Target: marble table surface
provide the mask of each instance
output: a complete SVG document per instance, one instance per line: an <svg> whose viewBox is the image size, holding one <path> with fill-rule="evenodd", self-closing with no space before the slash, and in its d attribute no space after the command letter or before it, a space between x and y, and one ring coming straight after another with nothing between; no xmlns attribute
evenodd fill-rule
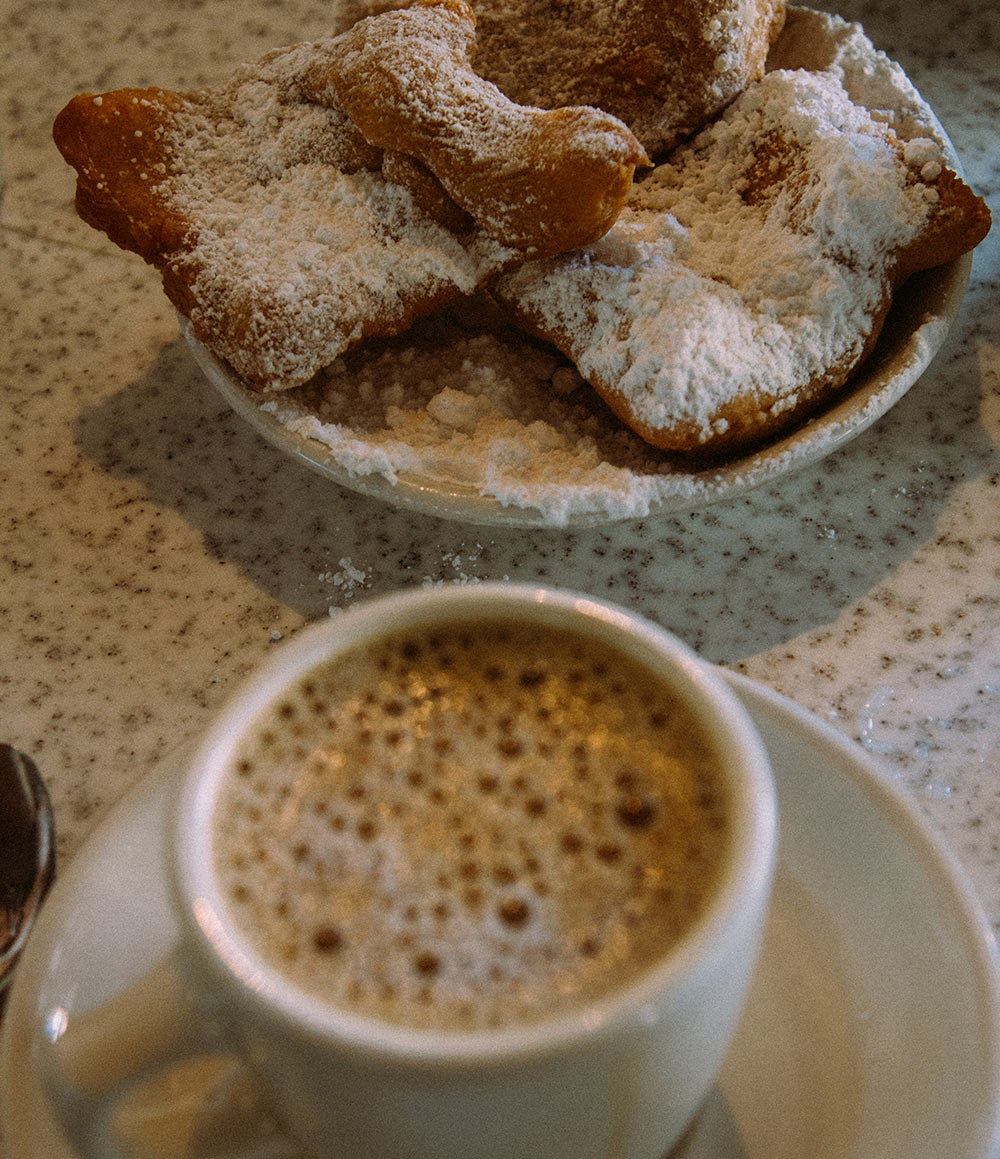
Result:
<svg viewBox="0 0 1000 1159"><path fill-rule="evenodd" d="M342 489L278 454L235 417L199 373L153 271L79 222L72 209L73 176L50 142L51 118L76 91L156 84L178 89L212 82L272 46L325 34L327 5L310 0L278 4L188 0L157 6L130 0L4 4L0 19L4 194L0 224L0 393L0 718L3 738L35 755L52 792L65 865L108 808L160 758L199 731L235 683L300 626L373 595L406 586L505 579L569 586L618 601L674 630L704 657L781 691L879 756L887 777L902 785L970 876L990 921L1000 924L1000 229L976 252L969 292L957 323L930 369L888 416L833 456L773 485L701 510L591 530L508 530L472 526L400 511ZM913 7L890 0L844 0L838 11L862 22L875 42L902 63L952 136L971 184L1000 211L1000 8L930 0Z"/></svg>

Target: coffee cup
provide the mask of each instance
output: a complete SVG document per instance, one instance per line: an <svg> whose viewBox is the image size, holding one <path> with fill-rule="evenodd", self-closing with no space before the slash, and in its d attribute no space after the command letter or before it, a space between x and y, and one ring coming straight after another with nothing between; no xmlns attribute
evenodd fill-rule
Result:
<svg viewBox="0 0 1000 1159"><path fill-rule="evenodd" d="M140 984L143 1027L136 1031L134 998L123 996L58 1028L45 1060L46 1084L80 1155L100 1154L92 1122L137 1078L221 1043L259 1077L287 1133L318 1159L501 1159L662 1159L687 1128L714 1082L739 1018L762 937L776 853L776 804L767 755L746 714L722 681L674 636L635 614L588 596L511 583L414 590L367 601L278 645L270 659L225 706L189 758L172 803L167 855L180 937L174 950Z"/></svg>

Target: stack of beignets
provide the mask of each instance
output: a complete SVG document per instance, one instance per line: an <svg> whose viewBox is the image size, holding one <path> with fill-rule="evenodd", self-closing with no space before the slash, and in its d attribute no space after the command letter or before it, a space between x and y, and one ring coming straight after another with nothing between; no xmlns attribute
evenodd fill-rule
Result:
<svg viewBox="0 0 1000 1159"><path fill-rule="evenodd" d="M764 70L764 57L785 16L783 0L685 0L680 4L502 0L419 0L363 19L338 36L275 51L219 87L181 94L155 89L80 95L61 112L54 126L55 143L78 172L77 209L84 220L161 269L165 291L201 339L257 389L278 390L298 386L366 336L395 334L446 301L487 286L529 332L558 346L624 422L654 446L672 453L721 454L746 448L797 421L848 380L872 349L897 286L914 271L949 262L978 244L991 225L986 205L961 182L931 139L904 140L850 97L833 71ZM648 157L692 133L650 174Z"/></svg>
<svg viewBox="0 0 1000 1159"><path fill-rule="evenodd" d="M155 89L78 95L61 111L53 127L56 144L78 173L76 206L83 219L161 269L165 291L202 340L256 386L279 389L297 385L367 335L399 333L421 314L473 289L510 262L586 244L605 233L630 192L633 170L646 156L629 129L605 112L590 108L545 111L518 107L469 68L475 21L465 0L422 0L412 8L372 18L339 37L276 51L219 87L184 94ZM394 62L396 102L389 101L387 76ZM354 119L339 104L341 91Z"/></svg>

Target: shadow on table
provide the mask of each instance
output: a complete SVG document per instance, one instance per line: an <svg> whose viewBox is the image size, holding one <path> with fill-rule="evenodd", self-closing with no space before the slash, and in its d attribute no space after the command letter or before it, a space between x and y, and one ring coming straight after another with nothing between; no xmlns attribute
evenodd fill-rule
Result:
<svg viewBox="0 0 1000 1159"><path fill-rule="evenodd" d="M1000 455L980 423L980 380L967 325L959 325L924 378L874 427L826 461L741 497L688 513L586 530L534 530L475 527L397 509L346 490L280 454L236 417L206 383L181 339L164 347L156 363L135 384L80 413L75 433L82 450L113 476L138 480L153 502L176 511L200 532L208 553L237 567L272 598L312 619L355 598L411 584L507 579L567 586L616 601L660 621L714 662L734 662L830 622L937 536L937 523L959 482L1000 468Z"/></svg>

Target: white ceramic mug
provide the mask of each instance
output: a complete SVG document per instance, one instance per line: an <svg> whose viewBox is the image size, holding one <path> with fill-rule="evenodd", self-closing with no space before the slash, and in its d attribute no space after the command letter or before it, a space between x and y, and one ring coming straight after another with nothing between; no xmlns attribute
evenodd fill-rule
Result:
<svg viewBox="0 0 1000 1159"><path fill-rule="evenodd" d="M168 854L182 935L175 953L146 981L142 1006L144 1048L128 1050L121 1043L136 1038L134 1009L113 1001L76 1031L71 1022L51 1044L46 1080L80 1154L98 1154L91 1122L97 1107L142 1073L196 1051L210 1028L265 1081L282 1121L312 1155L352 1159L661 1159L685 1131L713 1083L738 1021L762 937L776 852L776 804L767 755L747 716L721 680L676 638L641 617L585 596L508 583L416 590L366 602L285 642L219 715L192 757L174 807ZM711 743L728 809L728 851L708 903L676 944L635 979L551 1018L487 1030L417 1029L395 1025L330 1005L298 989L254 950L233 919L211 857L215 798L238 741L282 691L327 659L396 630L485 618L568 629L637 661L686 705Z"/></svg>

